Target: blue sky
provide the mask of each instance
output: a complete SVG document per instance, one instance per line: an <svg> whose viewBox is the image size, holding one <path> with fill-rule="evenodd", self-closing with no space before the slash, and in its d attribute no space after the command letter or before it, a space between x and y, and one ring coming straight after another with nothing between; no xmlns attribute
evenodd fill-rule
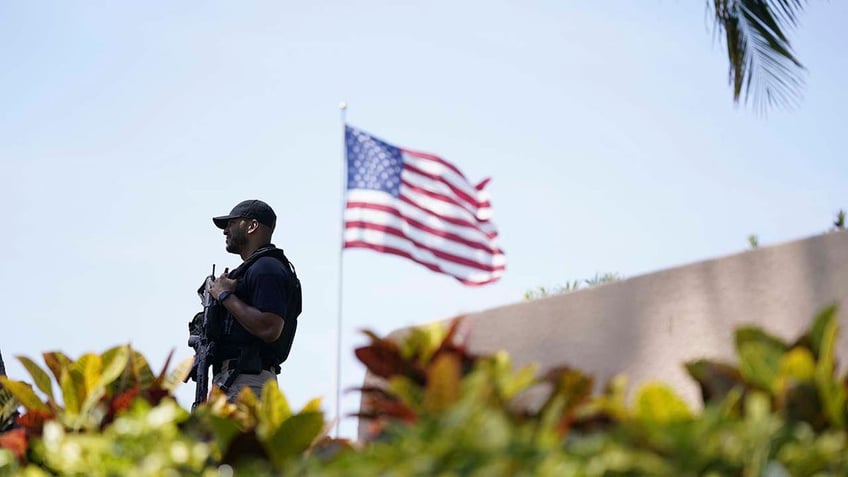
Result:
<svg viewBox="0 0 848 477"><path fill-rule="evenodd" d="M458 165L473 183L491 175L490 192L508 268L500 283L473 289L397 257L355 249L344 253L342 387L358 386L364 373L353 357L353 347L366 343L358 329L390 330L520 301L526 290L613 271L628 277L745 250L750 233L766 245L822 233L840 208L848 207L846 151L846 57L848 5L838 2L812 2L794 39L797 51L807 70L803 99L796 109L760 116L731 102L724 51L713 35L704 2L629 1L602 2L224 2L3 2L0 6L0 196L7 212L0 247L4 330L0 344L11 377L27 377L14 356L59 349L73 356L130 342L158 367L173 348L178 358L189 357L185 324L200 307L194 291L212 265L234 267L239 259L225 252L223 237L210 221L244 198L264 198L279 215L275 242L289 253L304 282L304 311L292 353L279 382L294 407L322 395L329 417L334 410L342 184L342 130L338 102L348 102L347 121L396 145L435 153ZM359 396L352 392L341 402L344 414L357 410ZM193 383L178 390L181 403L188 406L193 397ZM353 435L355 420L342 422L342 434Z"/></svg>

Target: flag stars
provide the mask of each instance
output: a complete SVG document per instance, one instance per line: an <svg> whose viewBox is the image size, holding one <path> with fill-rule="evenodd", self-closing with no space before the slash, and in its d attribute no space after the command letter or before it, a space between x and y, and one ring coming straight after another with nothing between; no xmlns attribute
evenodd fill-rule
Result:
<svg viewBox="0 0 848 477"><path fill-rule="evenodd" d="M400 187L400 175L403 169L403 161L401 153L398 148L370 136L352 128L347 128L346 143L348 166L348 188L379 190L398 196Z"/></svg>

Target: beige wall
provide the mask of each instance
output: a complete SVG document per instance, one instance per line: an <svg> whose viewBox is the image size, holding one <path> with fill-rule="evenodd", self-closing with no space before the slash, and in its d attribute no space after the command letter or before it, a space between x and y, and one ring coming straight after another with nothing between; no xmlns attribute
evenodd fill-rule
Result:
<svg viewBox="0 0 848 477"><path fill-rule="evenodd" d="M698 388L681 367L685 361L703 357L734 361L733 330L740 324L756 324L785 339L794 339L806 328L816 311L833 301L841 304L839 318L842 332L838 344L843 366L848 350L848 232L834 232L801 240L665 270L589 289L493 309L469 315L464 325L472 352L485 353L506 349L517 366L535 362L541 365L541 371L550 366L566 364L594 374L599 384L621 372L628 376L631 391L641 382L657 378L672 385L693 405L701 404Z"/></svg>

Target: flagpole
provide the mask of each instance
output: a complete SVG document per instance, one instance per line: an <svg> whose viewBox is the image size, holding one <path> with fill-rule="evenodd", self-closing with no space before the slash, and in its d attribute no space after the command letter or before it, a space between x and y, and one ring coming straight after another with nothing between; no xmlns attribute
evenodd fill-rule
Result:
<svg viewBox="0 0 848 477"><path fill-rule="evenodd" d="M347 179L346 138L346 113L347 105L343 100L339 105L341 119L342 133L342 190L341 213L341 245L339 251L338 288L337 333L337 340L336 387L336 421L335 430L336 438L340 438L341 402L341 380L342 352L342 321L343 279L343 260L345 225L344 214L346 205Z"/></svg>

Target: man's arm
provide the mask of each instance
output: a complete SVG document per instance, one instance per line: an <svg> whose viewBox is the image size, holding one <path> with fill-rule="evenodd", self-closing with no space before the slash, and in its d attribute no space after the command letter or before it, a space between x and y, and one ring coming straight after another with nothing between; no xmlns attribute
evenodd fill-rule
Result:
<svg viewBox="0 0 848 477"><path fill-rule="evenodd" d="M263 312L254 307L250 306L245 303L234 294L230 294L222 303L225 307L247 331L256 336L266 343L270 343L278 339L282 332L284 323L284 319L280 316L274 313L268 312Z"/></svg>
<svg viewBox="0 0 848 477"><path fill-rule="evenodd" d="M234 294L236 287L237 281L226 277L226 272L217 279L211 282L209 289L213 297L218 298L222 292L229 291L231 294L223 300L222 304L248 332L257 337L266 343L270 343L278 339L282 332L285 318L275 313L262 311L247 304Z"/></svg>

